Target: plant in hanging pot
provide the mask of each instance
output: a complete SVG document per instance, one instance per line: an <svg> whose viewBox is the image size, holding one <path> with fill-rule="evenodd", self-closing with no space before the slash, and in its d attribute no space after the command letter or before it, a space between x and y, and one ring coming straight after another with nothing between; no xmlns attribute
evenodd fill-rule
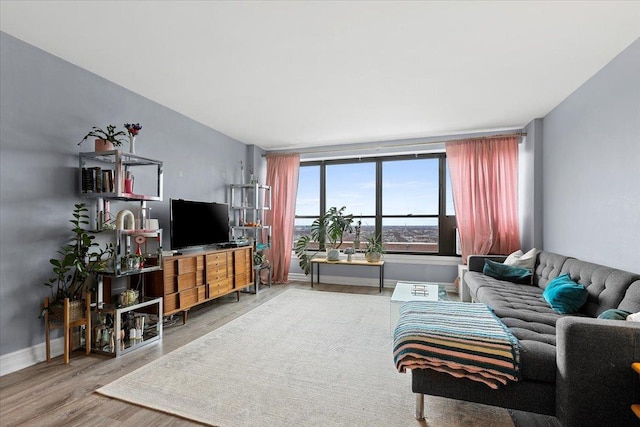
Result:
<svg viewBox="0 0 640 427"><path fill-rule="evenodd" d="M324 242L327 249L327 260L336 262L339 258L339 249L343 242L343 233L352 231L353 214L344 215L345 206L339 209L332 207L320 217L313 221L310 235L300 237L296 243L295 248L295 252L298 257L300 266L305 274L309 275L311 267L311 260L318 251L310 255L307 251L311 242L319 242L321 247Z"/></svg>
<svg viewBox="0 0 640 427"><path fill-rule="evenodd" d="M88 208L83 204L76 204L70 221L73 225L72 231L73 235L68 244L64 246L58 251L60 257L50 259L54 274L44 285L51 288L51 297L41 310L40 318L48 311L50 315L55 315L62 307L64 300L68 298L71 302L76 301L82 301L87 290L87 279L91 276L108 269L108 265L114 254L113 244L109 243L102 247L94 241L95 237L82 227L89 223Z"/></svg>
<svg viewBox="0 0 640 427"><path fill-rule="evenodd" d="M123 137L127 136L126 132L121 130L117 131L115 125L108 125L105 130L94 126L90 132L77 144L80 145L90 137L96 137L95 151L107 151L112 150L116 147L120 147L126 141Z"/></svg>
<svg viewBox="0 0 640 427"><path fill-rule="evenodd" d="M371 235L367 240L367 246L365 250L365 259L369 262L375 262L380 261L385 250L384 245L379 236Z"/></svg>

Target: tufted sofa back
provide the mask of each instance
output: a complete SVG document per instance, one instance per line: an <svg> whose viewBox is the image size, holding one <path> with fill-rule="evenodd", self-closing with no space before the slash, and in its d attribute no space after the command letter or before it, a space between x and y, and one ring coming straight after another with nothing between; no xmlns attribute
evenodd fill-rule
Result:
<svg viewBox="0 0 640 427"><path fill-rule="evenodd" d="M563 265L568 258L569 257L552 253L550 252L542 251L538 254L534 277L534 284L543 289L545 289L549 281L558 276L559 276Z"/></svg>
<svg viewBox="0 0 640 427"><path fill-rule="evenodd" d="M606 309L617 308L632 312L640 312L640 275L584 261L545 251L541 251L538 256L534 279L534 283L543 289L548 285L549 281L558 276L568 273L572 280L584 286L588 292L588 298L586 303L579 311L591 317L596 317Z"/></svg>

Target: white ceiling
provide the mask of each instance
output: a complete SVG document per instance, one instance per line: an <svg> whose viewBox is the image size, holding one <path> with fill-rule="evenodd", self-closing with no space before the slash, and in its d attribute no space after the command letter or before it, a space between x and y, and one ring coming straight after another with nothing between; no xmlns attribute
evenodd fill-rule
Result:
<svg viewBox="0 0 640 427"><path fill-rule="evenodd" d="M405 2L334 1L330 2L274 1L0 1L1 30L239 140L269 150L435 136L522 127L535 118L545 115L640 36L640 2L588 1Z"/></svg>

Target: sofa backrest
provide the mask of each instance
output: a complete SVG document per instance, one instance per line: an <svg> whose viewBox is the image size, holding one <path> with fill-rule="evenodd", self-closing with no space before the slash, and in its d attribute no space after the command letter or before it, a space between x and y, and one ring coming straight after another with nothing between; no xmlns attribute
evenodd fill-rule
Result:
<svg viewBox="0 0 640 427"><path fill-rule="evenodd" d="M580 310L580 312L592 317L596 317L605 310L619 307L629 288L633 282L640 279L640 275L604 266L575 259L567 259L563 265L560 274L564 274L569 273L572 280L584 286L588 292L588 298L586 303ZM628 303L631 304L634 297L630 295Z"/></svg>
<svg viewBox="0 0 640 427"><path fill-rule="evenodd" d="M619 309L634 313L640 312L640 279L633 282L629 287L626 292L624 297L620 303L618 307Z"/></svg>
<svg viewBox="0 0 640 427"><path fill-rule="evenodd" d="M569 257L545 251L540 251L537 260L536 264L533 284L543 289L545 289L549 281L560 275L562 267L565 262Z"/></svg>

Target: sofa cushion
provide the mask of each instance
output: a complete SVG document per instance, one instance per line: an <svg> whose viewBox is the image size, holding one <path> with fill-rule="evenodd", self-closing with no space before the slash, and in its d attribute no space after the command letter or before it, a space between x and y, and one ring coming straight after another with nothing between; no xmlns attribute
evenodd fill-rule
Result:
<svg viewBox="0 0 640 427"><path fill-rule="evenodd" d="M569 274L564 274L550 281L543 293L543 297L550 305L554 310L561 314L571 314L577 312L586 302L588 293L585 287L576 283L570 278Z"/></svg>
<svg viewBox="0 0 640 427"><path fill-rule="evenodd" d="M618 306L619 309L631 312L640 312L640 278L639 278L633 282L626 291L624 297Z"/></svg>
<svg viewBox="0 0 640 427"><path fill-rule="evenodd" d="M525 286L503 281L499 281L479 273L470 273L465 274L465 280L474 290L474 299L487 304L519 340L523 350L521 356L522 378L548 382L555 381L556 370L555 351L555 321L562 316L552 310L542 297L542 289L532 286Z"/></svg>
<svg viewBox="0 0 640 427"><path fill-rule="evenodd" d="M532 286L523 286L508 282L500 282L492 278L493 283L488 283L478 289L478 299L492 308L494 312L518 339L522 348L520 364L522 371L522 379L550 382L554 382L556 375L556 334L555 321L562 316L552 310L542 297L542 289Z"/></svg>
<svg viewBox="0 0 640 427"><path fill-rule="evenodd" d="M532 272L527 268L509 265L489 260L485 260L485 264L483 270L483 274L487 275L494 278L520 284L530 284L532 279Z"/></svg>
<svg viewBox="0 0 640 427"><path fill-rule="evenodd" d="M598 317L599 319L616 320L626 320L628 315L633 314L629 312L624 310L616 309L608 309L600 314Z"/></svg>
<svg viewBox="0 0 640 427"><path fill-rule="evenodd" d="M519 250L511 254L505 259L504 264L508 265L521 267L526 268L533 272L537 261L537 257L538 249L534 248L525 253Z"/></svg>

